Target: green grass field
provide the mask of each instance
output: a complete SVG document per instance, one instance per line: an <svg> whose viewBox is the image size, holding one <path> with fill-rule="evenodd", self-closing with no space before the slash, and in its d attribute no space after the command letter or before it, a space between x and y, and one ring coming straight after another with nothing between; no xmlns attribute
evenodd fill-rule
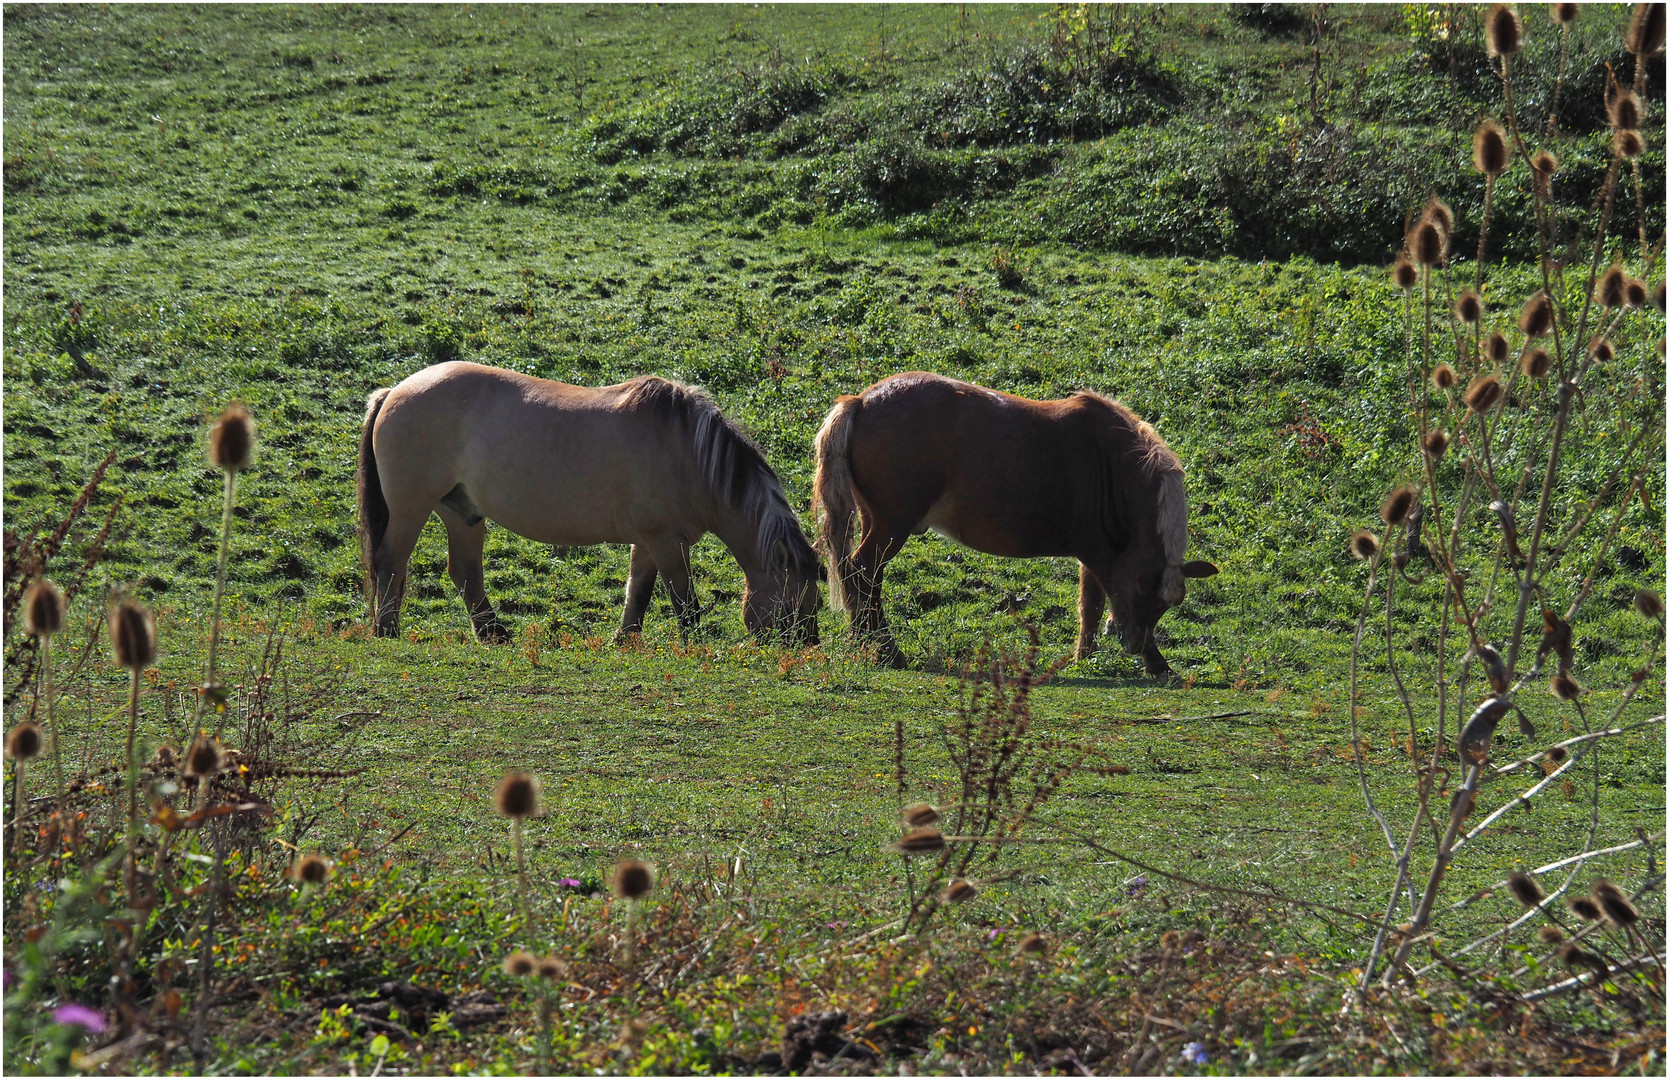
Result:
<svg viewBox="0 0 1669 1080"><path fill-rule="evenodd" d="M70 612L78 650L112 586L128 584L156 611L161 649L140 710L142 743L183 745L208 646L222 480L203 458L207 427L230 400L247 402L260 431L230 540L226 672L291 764L355 775L284 781L271 836L343 859L335 890L248 908L222 941L224 1031L199 1066L214 1071L524 1071L538 1065L536 1000L496 969L519 926L509 826L492 811L493 785L510 768L538 774L546 810L527 828L536 920L576 970L555 1038L557 1072L747 1072L798 1014L839 1007L872 1034L880 1071L1072 1071L1062 1045L1101 1071L1458 1071L1577 1067L1518 1045L1479 1000L1402 1002L1420 1033L1354 1043L1325 1031L1373 935L1334 916L1177 884L1081 847L1021 847L1003 877L913 945L867 934L903 915L919 873L896 855L899 724L909 799L953 800L957 773L941 738L980 647L1021 648L1034 625L1046 664L1071 652L1078 568L1068 560L1003 561L924 535L890 565L886 594L907 669L873 669L825 609L821 651L788 653L743 641L738 568L712 537L693 553L705 624L681 643L663 594L634 647L612 645L627 573L625 548L558 549L488 529L487 590L518 636L507 648L474 643L433 522L414 555L401 641L367 641L354 528L354 459L366 395L439 360L468 359L591 386L651 372L703 386L760 444L810 529L811 439L834 398L896 371L927 369L1036 398L1088 387L1119 398L1156 426L1188 470L1193 554L1221 567L1159 624L1181 684L1157 685L1115 647L1063 669L1031 702L1038 732L1100 747L1129 773L1071 778L1039 816L1037 835L1069 830L1192 879L1379 915L1392 874L1384 838L1363 808L1348 723L1350 646L1367 577L1347 546L1393 485L1418 479L1401 294L1385 276L1409 216L1434 189L1457 207L1456 251L1475 251L1482 182L1470 166L1471 126L1499 97L1476 47L1479 13L1458 7L1061 7L933 6L141 7L13 6L5 9L4 494L8 546L56 523L105 455L115 463L49 574L66 582L117 497L116 530ZM1617 337L1658 414L1644 499L1601 498L1618 529L1583 533L1550 587L1562 604L1593 571L1574 672L1603 710L1663 638L1630 608L1636 588L1664 585L1660 320ZM1663 731L1650 725L1607 744L1583 787L1554 788L1464 852L1445 889L1457 900L1587 843L1604 848L1662 825ZM374 1054L375 1029L320 1018L321 1001L397 978L502 996L507 1019ZM1574 31L1560 178L1566 205L1586 212L1611 159L1599 94L1628 9L1590 5ZM1371 619L1362 692L1367 774L1394 822L1413 813L1404 717ZM100 647L60 690L69 760L98 767L118 760L128 677ZM599 885L625 855L656 862L668 897L646 923L683 966L631 980L612 967L622 915ZM1530 200L1502 189L1487 302L1505 321L1539 280ZM1613 235L1663 236L1662 63L1651 72L1641 200L1618 198ZM1628 436L1630 413L1585 411L1557 512L1600 494L1607 442ZM1433 573L1394 625L1402 672L1429 693L1440 591ZM1631 1028L1591 1001L1559 1014L1566 1034L1625 1049L1653 1030L1662 1070L1662 1011ZM1526 12L1525 123L1541 122L1557 51L1545 14ZM1181 978L1159 940L1171 929L1215 943L1225 984ZM1503 733L1498 754L1524 755L1581 728L1543 692L1529 708L1540 739ZM7 866L7 968L46 902ZM1459 946L1518 912L1504 892L1454 913L1442 940ZM1662 838L1603 867L1617 880L1647 882ZM1035 929L1058 943L1040 965L990 943ZM60 977L50 1002L96 992L89 960ZM29 709L8 621L8 719ZM39 1047L7 1034L7 1067L50 1071ZM1623 723L1662 712L1657 668ZM190 1054L124 1060L129 1071L185 1070ZM1192 1003L1169 1028L1140 1018L1167 1000ZM1178 1063L1192 1041L1209 1047L1209 1065ZM183 958L192 929L157 930ZM305 951L322 934L351 962ZM1661 932L1662 889L1641 900ZM1661 242L1641 273L1662 280Z"/></svg>

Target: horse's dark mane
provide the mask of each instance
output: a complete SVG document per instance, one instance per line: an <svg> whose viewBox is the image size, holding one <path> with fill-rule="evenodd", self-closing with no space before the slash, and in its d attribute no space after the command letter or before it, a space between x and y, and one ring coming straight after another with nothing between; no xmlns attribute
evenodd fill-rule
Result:
<svg viewBox="0 0 1669 1080"><path fill-rule="evenodd" d="M818 561L785 497L780 480L755 443L725 416L714 401L703 391L657 376L641 376L627 382L623 404L649 413L670 426L675 422L689 432L698 468L715 498L757 525L756 541L760 556L767 556L780 542L797 572L815 576Z"/></svg>
<svg viewBox="0 0 1669 1080"><path fill-rule="evenodd" d="M1125 429L1129 444L1123 451L1128 456L1134 456L1146 478L1154 485L1153 524L1159 537L1165 561L1160 588L1169 603L1180 602L1183 586L1181 569L1188 542L1188 508L1181 461L1151 426L1122 404L1092 391L1082 390L1073 396L1091 401L1107 409L1115 421L1115 426ZM1109 507L1121 501L1113 492L1124 490L1124 481L1116 479L1123 471L1112 467L1107 473Z"/></svg>

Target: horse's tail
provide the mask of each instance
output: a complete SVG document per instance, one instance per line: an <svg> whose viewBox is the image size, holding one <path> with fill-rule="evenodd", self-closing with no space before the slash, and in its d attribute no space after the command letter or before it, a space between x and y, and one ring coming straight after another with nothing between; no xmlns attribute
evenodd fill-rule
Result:
<svg viewBox="0 0 1669 1080"><path fill-rule="evenodd" d="M367 409L360 438L356 486L358 517L357 527L365 594L371 609L371 617L374 623L379 615L375 579L375 550L382 544L389 522L389 508L382 490L372 438L375 424L390 388L382 388L372 392L367 401Z"/></svg>
<svg viewBox="0 0 1669 1080"><path fill-rule="evenodd" d="M863 401L858 396L842 396L828 414L815 439L816 457L813 503L820 521L818 547L829 562L828 582L831 608L851 613L846 577L850 558L852 529L856 511L849 460L849 446L852 422Z"/></svg>

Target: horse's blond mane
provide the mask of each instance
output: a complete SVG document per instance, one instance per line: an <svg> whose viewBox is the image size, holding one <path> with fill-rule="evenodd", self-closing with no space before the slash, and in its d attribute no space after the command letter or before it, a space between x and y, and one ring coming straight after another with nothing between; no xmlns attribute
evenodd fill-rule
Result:
<svg viewBox="0 0 1669 1080"><path fill-rule="evenodd" d="M752 440L723 415L716 403L702 390L656 376L641 376L628 382L623 405L659 414L665 420L680 422L690 434L697 466L713 497L747 520L754 522L758 557L765 558L781 543L798 572L816 574L816 557L805 538L798 519L789 506L778 477Z"/></svg>

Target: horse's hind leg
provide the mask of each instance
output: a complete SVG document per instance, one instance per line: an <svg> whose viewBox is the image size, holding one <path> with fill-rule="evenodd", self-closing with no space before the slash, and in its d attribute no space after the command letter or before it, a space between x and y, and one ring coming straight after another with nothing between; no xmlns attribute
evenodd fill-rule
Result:
<svg viewBox="0 0 1669 1080"><path fill-rule="evenodd" d="M448 571L463 600L477 638L482 641L495 644L507 643L511 638L510 629L499 620L488 599L484 585L483 553L486 524L484 519L477 517L472 525L455 510L443 503L436 508L446 528L448 540Z"/></svg>
<svg viewBox="0 0 1669 1080"><path fill-rule="evenodd" d="M1098 625L1108 597L1100 582L1088 566L1080 563L1080 591L1078 604L1079 618L1079 630L1074 659L1079 660L1087 659L1096 651Z"/></svg>
<svg viewBox="0 0 1669 1080"><path fill-rule="evenodd" d="M617 640L625 640L630 634L641 633L643 616L652 598L657 574L656 564L646 545L634 544L631 548L629 576L627 581L625 606Z"/></svg>
<svg viewBox="0 0 1669 1080"><path fill-rule="evenodd" d="M382 537L372 555L371 603L376 637L397 637L399 632L400 617L410 558L423 524L424 517L409 518L392 514Z"/></svg>
<svg viewBox="0 0 1669 1080"><path fill-rule="evenodd" d="M881 587L885 566L902 547L907 531L888 531L867 528L862 541L854 553L844 584L852 601L852 624L854 633L860 642L874 647L881 663L894 667L903 667L904 659L886 621L882 604Z"/></svg>

